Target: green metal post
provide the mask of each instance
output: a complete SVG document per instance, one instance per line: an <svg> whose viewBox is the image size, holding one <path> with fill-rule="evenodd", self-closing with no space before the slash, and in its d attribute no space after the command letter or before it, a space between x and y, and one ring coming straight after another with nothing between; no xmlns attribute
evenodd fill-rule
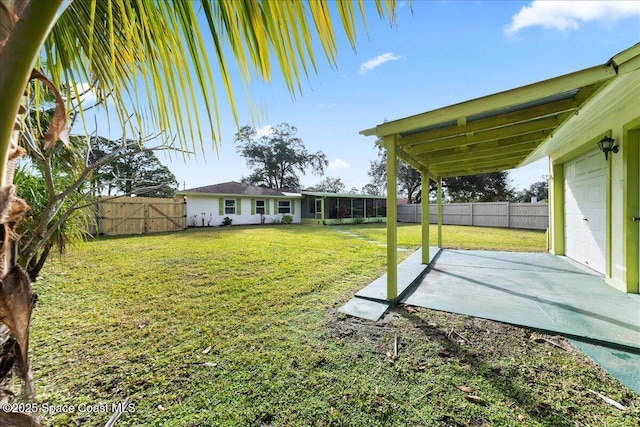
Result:
<svg viewBox="0 0 640 427"><path fill-rule="evenodd" d="M429 264L430 260L429 245L429 228L430 224L429 217L429 175L423 170L421 173L422 198L421 203L421 217L422 245L422 264Z"/></svg>
<svg viewBox="0 0 640 427"><path fill-rule="evenodd" d="M384 145L387 151L387 248L387 299L394 302L397 297L397 191L396 187L397 177L396 140L395 136L388 136L384 138Z"/></svg>
<svg viewBox="0 0 640 427"><path fill-rule="evenodd" d="M550 223L551 245L551 253L555 255L564 255L565 251L564 242L564 164L555 163L551 161L552 180L549 186L550 192Z"/></svg>
<svg viewBox="0 0 640 427"><path fill-rule="evenodd" d="M438 214L437 212L438 220L438 247L442 249L442 225L443 219L442 196L442 179L440 176L437 181L437 208Z"/></svg>

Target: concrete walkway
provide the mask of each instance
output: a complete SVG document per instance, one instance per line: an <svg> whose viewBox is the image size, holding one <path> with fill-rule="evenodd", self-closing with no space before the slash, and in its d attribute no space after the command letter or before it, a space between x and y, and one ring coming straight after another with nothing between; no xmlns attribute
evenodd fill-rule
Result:
<svg viewBox="0 0 640 427"><path fill-rule="evenodd" d="M388 308L393 305L421 280L441 250L437 247L430 247L429 251L430 261L428 265L422 264L422 249L420 248L399 264L397 272L398 277L397 284L397 293L398 297L392 301L387 299L387 275L385 274L371 283L360 291L349 301L339 309L339 311L352 316L374 321L382 317Z"/></svg>
<svg viewBox="0 0 640 427"><path fill-rule="evenodd" d="M630 388L640 395L640 297L618 291L605 283L602 278L574 265L563 258L544 253L527 253L480 251L443 250L430 271L411 293L400 300L406 304L489 319L531 328L568 337L582 351Z"/></svg>

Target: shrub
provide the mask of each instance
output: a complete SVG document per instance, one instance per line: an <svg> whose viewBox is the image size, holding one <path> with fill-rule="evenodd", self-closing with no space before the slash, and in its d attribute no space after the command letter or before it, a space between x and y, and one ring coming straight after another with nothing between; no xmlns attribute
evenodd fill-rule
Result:
<svg viewBox="0 0 640 427"><path fill-rule="evenodd" d="M223 220L221 226L230 226L232 223L232 219L227 216Z"/></svg>
<svg viewBox="0 0 640 427"><path fill-rule="evenodd" d="M354 223L357 224L363 224L364 222L364 218L360 216L356 216L354 219Z"/></svg>
<svg viewBox="0 0 640 427"><path fill-rule="evenodd" d="M281 222L283 224L289 224L293 223L293 217L290 215L283 215Z"/></svg>

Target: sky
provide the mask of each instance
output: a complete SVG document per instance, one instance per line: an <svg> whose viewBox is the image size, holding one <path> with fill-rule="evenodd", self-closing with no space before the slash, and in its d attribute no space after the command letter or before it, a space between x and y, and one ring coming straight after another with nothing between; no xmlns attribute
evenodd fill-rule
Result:
<svg viewBox="0 0 640 427"><path fill-rule="evenodd" d="M614 55L640 41L640 1L427 1L415 0L410 3L398 2L396 26L378 17L373 3L367 3L367 32L360 31L354 51L343 36L338 37L337 69L331 68L318 49L318 71L302 81L302 94L292 96L276 70L269 84L253 78L247 89L247 96L256 104L252 107L245 101L244 90L239 78L234 84L239 125L252 125L263 135L272 127L283 122L295 126L308 151L325 153L330 163L323 176L308 174L301 176L301 185L307 187L319 183L325 176L341 178L347 189L360 189L371 181L367 173L370 163L378 154L374 138L361 136L359 132L382 123L562 75L607 62ZM227 107L221 110L221 138L217 151L205 141L204 150L185 161L182 156L159 154L159 158L177 177L181 189L239 180L250 173L245 160L237 153L233 140L238 127ZM513 188L520 190L542 179L549 172L546 158L525 167L510 171ZM258 112L259 119L252 121L252 112ZM223 94L218 102L226 102Z"/></svg>

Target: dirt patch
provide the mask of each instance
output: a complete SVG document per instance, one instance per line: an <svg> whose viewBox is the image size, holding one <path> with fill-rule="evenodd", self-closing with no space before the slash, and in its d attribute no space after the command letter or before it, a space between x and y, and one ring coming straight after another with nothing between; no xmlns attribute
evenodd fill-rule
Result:
<svg viewBox="0 0 640 427"><path fill-rule="evenodd" d="M344 342L345 347L359 348L362 358L372 357L402 373L401 379L419 384L425 376L430 379L429 402L433 425L493 425L505 416L501 411L517 425L592 425L596 424L611 425L613 413L618 419L614 425L636 426L640 408L640 397L625 387L571 345L566 339L494 321L414 307L399 307L390 311L376 323L339 315L333 316L327 325L326 337ZM591 387L596 387L604 394L628 408L625 414L588 392ZM384 368L379 368L374 375L384 372Z"/></svg>

